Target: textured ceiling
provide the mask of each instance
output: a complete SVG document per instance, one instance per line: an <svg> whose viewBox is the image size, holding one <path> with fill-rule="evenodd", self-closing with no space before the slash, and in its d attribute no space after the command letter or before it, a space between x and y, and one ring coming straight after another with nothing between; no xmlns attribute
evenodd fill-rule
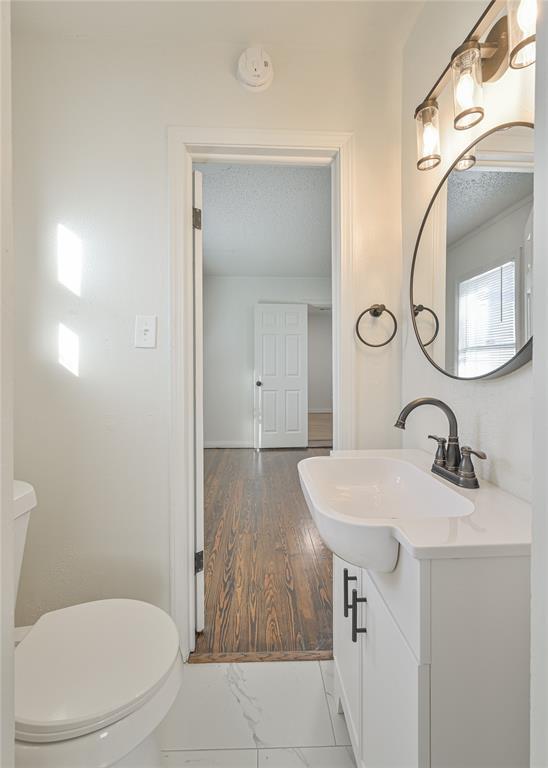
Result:
<svg viewBox="0 0 548 768"><path fill-rule="evenodd" d="M196 166L203 174L203 224L204 270L206 274L233 276L287 276L326 277L331 274L330 171L329 167L296 167L275 165L201 164Z"/></svg>
<svg viewBox="0 0 548 768"><path fill-rule="evenodd" d="M533 193L533 173L498 171L471 170L462 172L454 171L448 178L447 223L447 244L451 245L473 230L529 195Z"/></svg>

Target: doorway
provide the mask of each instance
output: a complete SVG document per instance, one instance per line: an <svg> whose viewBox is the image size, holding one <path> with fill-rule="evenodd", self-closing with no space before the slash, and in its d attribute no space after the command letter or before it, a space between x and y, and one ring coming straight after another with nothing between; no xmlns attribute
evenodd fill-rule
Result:
<svg viewBox="0 0 548 768"><path fill-rule="evenodd" d="M327 448L310 450L309 422L317 433L332 412L332 334L330 306L332 301L331 167L213 162L193 166L201 213L200 235L195 240L195 296L197 333L195 359L202 362L196 385L202 382L203 399L197 390L197 435L203 436L203 475L196 478L197 487L203 485L204 571L197 584L197 603L203 600L203 620L192 661L330 658L332 650L331 554L322 543L300 490L297 463L308 456L328 453ZM197 472L202 469L197 441Z"/></svg>
<svg viewBox="0 0 548 768"><path fill-rule="evenodd" d="M351 298L351 262L352 244L351 175L353 144L352 135L309 132L226 130L191 128L174 128L169 131L171 195L171 284L172 288L171 317L171 448L170 452L172 543L171 572L172 614L181 634L181 649L185 660L195 647L197 622L200 618L195 600L195 554L200 546L200 523L196 516L197 486L195 443L198 431L195 426L194 302L192 184L192 163L213 161L292 165L330 166L332 182L331 215L332 226L333 306L333 440L334 448L354 448L354 345L353 336L354 310Z"/></svg>
<svg viewBox="0 0 548 768"><path fill-rule="evenodd" d="M309 376L308 387L308 447L313 448L333 448L333 378L332 374L333 344L333 338L332 329L333 325L331 305L308 305L308 350L309 354L308 365Z"/></svg>

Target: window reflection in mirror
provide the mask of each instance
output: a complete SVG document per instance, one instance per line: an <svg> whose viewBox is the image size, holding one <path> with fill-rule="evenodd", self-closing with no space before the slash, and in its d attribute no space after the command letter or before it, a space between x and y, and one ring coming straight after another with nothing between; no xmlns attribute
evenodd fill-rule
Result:
<svg viewBox="0 0 548 768"><path fill-rule="evenodd" d="M487 135L470 151L476 162L468 169L469 159L451 171L437 193L425 222L416 251L412 291L417 332L427 354L442 369L454 377L473 378L488 375L513 359L532 335L533 201L533 131L530 127L513 126Z"/></svg>

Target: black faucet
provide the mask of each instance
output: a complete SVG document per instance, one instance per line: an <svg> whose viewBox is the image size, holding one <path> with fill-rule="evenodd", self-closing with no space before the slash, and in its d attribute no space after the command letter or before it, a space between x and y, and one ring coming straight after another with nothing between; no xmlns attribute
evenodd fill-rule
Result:
<svg viewBox="0 0 548 768"><path fill-rule="evenodd" d="M482 459L487 459L486 454L480 451L475 451L467 446L462 446L462 453L459 443L457 419L452 409L440 399L424 397L413 400L403 408L394 426L400 429L405 429L406 421L410 413L418 407L424 405L432 405L441 409L448 418L449 426L449 434L448 439L432 435L427 436L437 441L438 447L432 468L432 472L455 484L467 489L478 488L479 484L471 460L471 453Z"/></svg>

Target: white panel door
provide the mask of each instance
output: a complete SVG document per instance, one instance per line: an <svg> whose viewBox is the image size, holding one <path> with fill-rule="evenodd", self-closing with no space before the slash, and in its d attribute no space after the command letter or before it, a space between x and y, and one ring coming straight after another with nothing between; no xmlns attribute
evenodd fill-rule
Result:
<svg viewBox="0 0 548 768"><path fill-rule="evenodd" d="M308 357L307 353L308 307L304 304L256 304L255 309L255 448L304 447L308 446Z"/></svg>
<svg viewBox="0 0 548 768"><path fill-rule="evenodd" d="M195 405L195 549L197 555L196 562L199 562L201 555L201 567L195 568L196 598L196 633L204 630L205 596L203 561L204 537L204 476L203 453L204 448L203 429L203 257L201 219L200 216L193 229L194 273L194 315L195 331L194 335ZM202 174L198 171L193 171L193 208L202 211Z"/></svg>

